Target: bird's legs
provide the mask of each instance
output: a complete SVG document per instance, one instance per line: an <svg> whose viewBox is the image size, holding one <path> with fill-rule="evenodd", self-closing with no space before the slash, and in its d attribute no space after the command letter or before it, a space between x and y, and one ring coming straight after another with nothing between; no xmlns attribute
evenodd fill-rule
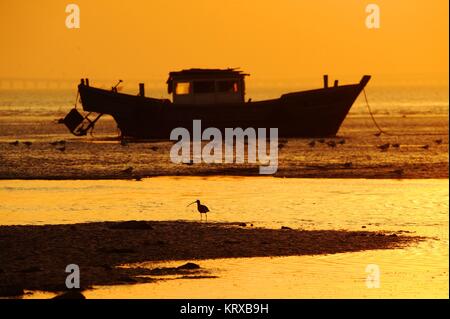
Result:
<svg viewBox="0 0 450 319"><path fill-rule="evenodd" d="M207 222L207 213L205 213L205 218Z"/></svg>
<svg viewBox="0 0 450 319"><path fill-rule="evenodd" d="M202 214L200 212L201 222L202 220Z"/></svg>

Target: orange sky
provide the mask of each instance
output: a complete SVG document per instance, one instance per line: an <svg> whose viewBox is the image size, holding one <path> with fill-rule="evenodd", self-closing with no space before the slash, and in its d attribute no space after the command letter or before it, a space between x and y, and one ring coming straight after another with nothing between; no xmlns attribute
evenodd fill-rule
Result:
<svg viewBox="0 0 450 319"><path fill-rule="evenodd" d="M51 78L76 78L85 77L107 79L146 79L159 78L164 81L168 71L192 67L241 67L255 78L266 79L319 78L325 73L344 80L358 80L362 74L373 74L378 84L415 79L424 82L447 82L448 72L448 0L375 0L371 1L349 0L345 1L327 0L308 1L294 0L211 1L159 0L144 1L76 0L71 1L51 0L32 1L26 0L0 0L0 28L1 32L0 77ZM381 28L376 30L365 28L365 6L372 1L381 7ZM77 3L81 10L81 28L69 30L65 25L67 3Z"/></svg>

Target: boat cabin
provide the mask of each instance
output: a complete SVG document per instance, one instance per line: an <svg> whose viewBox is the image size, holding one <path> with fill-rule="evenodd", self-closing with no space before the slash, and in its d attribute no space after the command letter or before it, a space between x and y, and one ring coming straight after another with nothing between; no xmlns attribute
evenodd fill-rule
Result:
<svg viewBox="0 0 450 319"><path fill-rule="evenodd" d="M244 79L247 74L235 69L189 69L170 73L167 81L168 89L168 93L173 95L173 104L189 104L187 105L242 103L245 101L245 83Z"/></svg>

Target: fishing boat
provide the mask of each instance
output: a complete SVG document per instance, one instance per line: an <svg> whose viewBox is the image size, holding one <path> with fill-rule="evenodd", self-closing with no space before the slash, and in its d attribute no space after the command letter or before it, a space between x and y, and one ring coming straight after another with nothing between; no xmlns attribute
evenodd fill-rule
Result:
<svg viewBox="0 0 450 319"><path fill-rule="evenodd" d="M172 95L172 100L146 97L143 83L139 84L139 93L135 95L118 92L117 85L109 90L90 86L88 79L82 79L78 87L78 91L83 110L89 114L84 115L75 108L62 120L72 133L79 136L85 135L92 129L99 118L104 114L109 114L114 118L123 137L143 139L169 139L171 131L179 126L191 130L193 120L201 120L203 126L218 128L222 133L227 128L278 128L279 137L326 137L335 136L353 104L370 79L370 75L364 75L359 83L340 86L337 79L332 86L328 84L328 75L324 76L324 86L317 89L286 93L277 98L259 101L245 100L245 77L249 75L237 69L188 69L170 73L167 82L168 93Z"/></svg>

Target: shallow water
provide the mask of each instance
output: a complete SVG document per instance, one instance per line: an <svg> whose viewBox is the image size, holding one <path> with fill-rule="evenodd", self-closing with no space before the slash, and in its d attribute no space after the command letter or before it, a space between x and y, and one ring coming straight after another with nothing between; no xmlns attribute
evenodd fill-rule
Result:
<svg viewBox="0 0 450 319"><path fill-rule="evenodd" d="M135 181L114 180L104 181L0 181L0 224L52 224L139 219L144 220L199 220L194 206L185 206L199 197L210 209L209 222L239 221L253 223L255 227L279 228L283 225L303 229L338 229L361 230L364 225L368 231L386 230L410 232L415 235L431 237L424 242L404 249L371 251L320 256L308 256L276 258L251 258L197 261L200 265L220 278L166 280L150 284L96 288L85 293L88 298L335 298L350 298L381 297L385 298L448 297L448 211L449 195L448 180L376 180L354 179L290 179L263 177L159 177ZM365 281L367 274L365 270L368 264L377 264L381 270L380 288L367 289ZM26 297L47 297L51 294L34 294Z"/></svg>

